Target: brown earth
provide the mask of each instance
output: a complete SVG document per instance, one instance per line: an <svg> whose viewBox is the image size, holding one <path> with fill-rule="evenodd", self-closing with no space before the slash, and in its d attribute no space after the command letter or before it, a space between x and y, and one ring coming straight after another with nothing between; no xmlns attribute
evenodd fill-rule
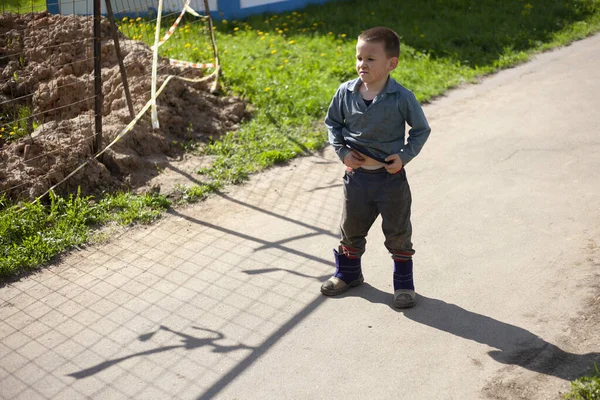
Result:
<svg viewBox="0 0 600 400"><path fill-rule="evenodd" d="M5 13L0 15L0 124L4 127L22 106L29 107L34 121L40 124L31 134L16 141L0 140L0 192L14 199L27 198L32 199L42 194L91 157L94 138L93 39L93 23L90 17L53 15L44 12L21 15ZM240 98L212 95L208 89L210 82L192 83L173 78L157 100L160 130L152 130L148 111L135 127L105 153L101 162L93 158L87 166L56 189L60 193L73 193L79 186L85 194L122 187L143 190L157 180L168 182L161 170L186 170L186 174L193 173L193 169L211 160L185 155L183 143L200 142L237 128L240 121L250 115L245 104ZM102 19L103 148L110 143L131 120L126 101L114 45L108 20ZM139 112L150 98L152 51L146 44L128 39L119 33L119 39L135 112ZM171 67L167 59L159 58L158 86L170 75L201 78L202 71Z"/></svg>

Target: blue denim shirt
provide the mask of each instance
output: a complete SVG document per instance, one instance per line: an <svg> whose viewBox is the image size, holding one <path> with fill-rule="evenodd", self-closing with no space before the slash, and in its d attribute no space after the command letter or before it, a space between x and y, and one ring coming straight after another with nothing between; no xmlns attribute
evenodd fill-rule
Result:
<svg viewBox="0 0 600 400"><path fill-rule="evenodd" d="M398 154L405 165L418 155L421 149L428 138L431 130L421 107L413 93L396 82L393 78L389 77L385 87L374 99L371 105L367 107L359 91L362 82L360 78L343 83L338 89L329 107L325 121L329 134L329 140L341 161L352 148L366 155L379 161L383 161L389 155ZM405 123L411 127L405 141Z"/></svg>

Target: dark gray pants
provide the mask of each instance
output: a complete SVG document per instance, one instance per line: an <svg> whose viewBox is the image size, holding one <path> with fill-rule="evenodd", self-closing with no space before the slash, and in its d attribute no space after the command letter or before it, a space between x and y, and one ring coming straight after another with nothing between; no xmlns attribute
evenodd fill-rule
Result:
<svg viewBox="0 0 600 400"><path fill-rule="evenodd" d="M410 220L411 210L411 193L404 169L393 175L388 173L384 168L373 171L360 169L347 171L344 177L344 204L341 228L341 244L344 252L349 256L359 257L365 252L366 238L369 230L380 213L382 217L382 229L385 236L385 245L395 260L403 261L410 258L414 253L411 240L412 228Z"/></svg>

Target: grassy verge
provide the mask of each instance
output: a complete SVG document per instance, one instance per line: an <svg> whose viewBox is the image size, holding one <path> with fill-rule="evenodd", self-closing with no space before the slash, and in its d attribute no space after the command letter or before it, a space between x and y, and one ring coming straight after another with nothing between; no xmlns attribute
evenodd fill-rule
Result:
<svg viewBox="0 0 600 400"><path fill-rule="evenodd" d="M570 400L600 400L600 371L597 365L594 366L594 371L588 376L583 377L576 380L571 383L571 391L564 396L565 399Z"/></svg>
<svg viewBox="0 0 600 400"><path fill-rule="evenodd" d="M122 193L106 196L96 203L93 198L76 195L65 198L50 196L50 203L47 207L39 203L24 203L12 206L5 198L0 197L0 281L46 262L66 249L89 242L92 235L92 229L97 226L115 223L126 225L136 222L141 223L150 223L161 215L163 210L170 206L170 202L164 197L156 195L135 196L131 194Z"/></svg>
<svg viewBox="0 0 600 400"><path fill-rule="evenodd" d="M600 30L600 4L595 0L523 0L506 2L498 0L405 0L401 2L352 0L310 7L298 12L252 17L245 21L220 21L215 30L222 60L224 91L242 96L255 106L254 119L242 125L241 129L212 142L205 151L218 157L211 167L200 171L204 185L188 188L184 197L185 201L195 201L226 184L240 182L253 173L271 165L284 162L302 153L320 148L325 144L326 136L321 122L333 93L341 82L354 77L354 49L356 36L364 29L378 25L390 26L403 37L400 65L393 75L399 82L412 90L424 102L464 82L471 82L485 75L527 60L531 54L568 43ZM1 226L0 237L1 276L9 276L47 261L54 255L88 239L90 227L119 219L119 210L142 203L144 207L139 215L153 214L168 206L166 199L119 195L109 196L94 203L76 196L69 199L55 199L49 207L28 204L0 207ZM187 17L169 41L161 47L162 55L190 61L211 62L211 53L204 24ZM141 19L123 19L120 29L128 36L152 45L154 24ZM122 202L118 208L110 209L111 202ZM163 30L170 26L168 18Z"/></svg>

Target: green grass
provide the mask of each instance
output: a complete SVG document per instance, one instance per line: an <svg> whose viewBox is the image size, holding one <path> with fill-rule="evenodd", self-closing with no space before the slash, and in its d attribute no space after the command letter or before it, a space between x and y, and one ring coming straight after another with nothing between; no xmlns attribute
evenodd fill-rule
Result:
<svg viewBox="0 0 600 400"><path fill-rule="evenodd" d="M200 171L203 185L183 189L183 201L198 201L227 184L243 181L251 174L274 164L283 163L300 154L320 148L326 143L326 135L322 122L330 99L341 82L354 77L354 49L356 36L363 30L376 25L390 26L402 36L401 64L392 76L414 92L423 103L465 82L472 82L489 73L521 63L535 53L580 39L600 30L600 2L592 0L404 0L398 3L387 0L353 0L309 7L302 11L252 17L245 21L217 21L215 31L222 61L224 93L240 95L255 107L254 116L237 130L211 142L204 151L217 157L211 167ZM128 194L107 197L96 202L77 196L66 199L54 198L50 207L27 203L0 207L0 276L8 276L43 263L72 246L88 241L93 227L113 221L129 222L155 219L168 204L166 199L158 197L140 197ZM161 55L190 61L211 62L212 57L205 24L187 16L172 38L161 47ZM120 21L120 29L129 37L152 44L154 23L141 19ZM163 34L174 19L168 19L163 26Z"/></svg>
<svg viewBox="0 0 600 400"><path fill-rule="evenodd" d="M58 254L71 247L87 243L92 235L92 228L111 223L126 225L134 223L149 223L161 216L163 211L170 206L170 201L159 195L136 196L128 193L108 195L96 203L92 197L82 197L79 193L68 198L57 197L51 194L49 206L45 206L39 203L24 203L16 205L12 204L3 197L0 198L0 281L48 262Z"/></svg>
<svg viewBox="0 0 600 400"><path fill-rule="evenodd" d="M597 365L594 365L594 370L590 375L582 377L572 382L571 383L571 391L563 397L568 400L600 400L600 371Z"/></svg>
<svg viewBox="0 0 600 400"><path fill-rule="evenodd" d="M0 5L0 12L24 13L45 11L47 8L46 4L46 0L2 0L2 3Z"/></svg>

